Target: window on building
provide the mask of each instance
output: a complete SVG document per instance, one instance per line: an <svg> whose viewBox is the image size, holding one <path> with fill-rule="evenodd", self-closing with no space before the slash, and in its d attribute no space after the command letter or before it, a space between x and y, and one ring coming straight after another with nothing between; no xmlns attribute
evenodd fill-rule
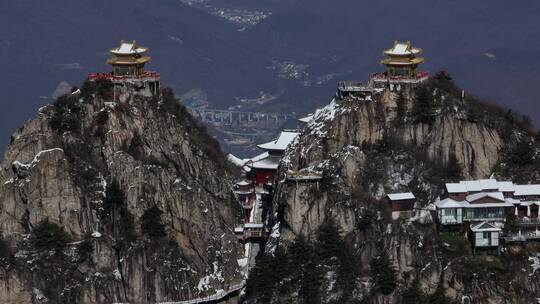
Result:
<svg viewBox="0 0 540 304"><path fill-rule="evenodd" d="M467 209L465 215L467 219L484 219L503 218L505 217L504 212L504 208L502 207L491 207L489 208L473 208Z"/></svg>
<svg viewBox="0 0 540 304"><path fill-rule="evenodd" d="M456 210L454 209L444 209L444 216L455 216L456 212Z"/></svg>

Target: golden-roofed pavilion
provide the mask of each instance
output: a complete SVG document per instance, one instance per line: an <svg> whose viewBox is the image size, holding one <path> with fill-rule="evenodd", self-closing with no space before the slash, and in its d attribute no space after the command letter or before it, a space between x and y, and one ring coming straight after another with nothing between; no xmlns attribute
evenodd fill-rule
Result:
<svg viewBox="0 0 540 304"><path fill-rule="evenodd" d="M416 57L422 53L422 49L413 47L410 41L404 42L395 41L392 48L384 51L383 53L389 57L381 61L387 68L387 77L417 77L417 67L424 62L424 58Z"/></svg>
<svg viewBox="0 0 540 304"><path fill-rule="evenodd" d="M120 46L109 51L113 56L107 60L108 64L112 65L113 69L113 76L140 76L144 74L144 65L150 61L150 57L146 55L148 48L138 45L136 41L125 41L121 40Z"/></svg>

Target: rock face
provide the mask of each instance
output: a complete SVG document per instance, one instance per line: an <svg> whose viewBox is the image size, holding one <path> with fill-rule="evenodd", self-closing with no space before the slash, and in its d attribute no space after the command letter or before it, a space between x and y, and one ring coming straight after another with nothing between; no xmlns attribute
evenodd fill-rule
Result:
<svg viewBox="0 0 540 304"><path fill-rule="evenodd" d="M474 257L458 251L441 239L434 224L427 206L439 193L438 189L444 181L438 177L453 153L461 166L463 178L489 178L502 158L501 152L508 140L503 141L500 130L484 122L472 119L463 100L453 98L435 89L432 93L436 102L431 123L419 123L409 116L397 117L397 98L405 98L405 108L411 113L415 91L405 88L401 96L388 90L381 90L371 99L336 99L323 109L318 110L299 138L288 148L282 161L273 201L278 205L275 217L270 219L280 224L279 240L270 243L290 244L299 237L315 239L321 226L330 219L339 226L339 230L352 244L359 255L358 261L365 275L356 279L365 283L356 294L368 296L370 283L373 279L367 266L381 251L388 254L398 274L398 289L388 296L367 297L367 303L398 303L402 291L406 289L414 277L419 278L423 292L432 293L442 279L447 295L457 301L463 299L473 301L463 303L529 303L540 290L538 282L529 279L539 275L527 258L537 255L537 248L527 249L498 261L478 266ZM418 206L428 209L418 212L412 221L391 221L382 216L385 212L376 202L383 194L411 189L421 199ZM298 172L319 172L323 176L321 181L287 181L287 176ZM337 297L326 294L322 302L330 302ZM503 124L504 116L499 121ZM463 233L458 235L463 240Z"/></svg>
<svg viewBox="0 0 540 304"><path fill-rule="evenodd" d="M374 145L390 137L406 150L405 154L415 153L422 154L422 159L412 160L419 164L406 165L407 155L398 156L399 160L386 160L386 170L372 193L367 193L379 198L385 193L409 188L409 184L415 175L420 175L421 163L426 160L431 164L444 166L452 152L462 166L464 178L489 178L498 161L503 142L497 131L482 124L461 119L454 114L438 115L431 125L404 121L396 124L396 104L397 94L389 91L379 92L374 101L356 100L334 100L326 107L318 111L298 141L294 142L286 154L281 170L283 175L290 171L314 170L325 172L326 181L332 183L330 191L322 191L322 195L316 197L317 209L295 204L304 201L307 189L313 188L313 184L280 184L279 201L286 201L291 209L285 216L291 215L292 226L296 234L311 234L327 216L322 211L332 198L328 198L328 192L339 190L351 192L358 188L360 176L365 175L365 170L378 170L370 167L372 158L362 147ZM342 226L346 233L354 228L353 214L345 211L339 211L340 223L348 223ZM303 229L304 224L313 228ZM413 100L408 99L409 108ZM430 185L436 187L441 185Z"/></svg>
<svg viewBox="0 0 540 304"><path fill-rule="evenodd" d="M184 300L211 294L241 280L236 259L243 253L231 231L240 213L233 196L229 176L223 157L210 138L175 101L171 92L167 91L159 98L129 97L125 103L110 102L108 92L87 88L82 93L60 98L56 104L41 109L36 117L15 132L2 163L0 177L0 226L3 238L14 256L4 269L0 298L10 303L110 303L115 302L148 303ZM41 252L33 247L30 236L35 228L45 220L63 227L71 241L61 253ZM142 219L151 207L157 207L167 235L153 237L141 228ZM87 259L82 260L80 246L82 242L91 244ZM111 205L112 190L122 197Z"/></svg>

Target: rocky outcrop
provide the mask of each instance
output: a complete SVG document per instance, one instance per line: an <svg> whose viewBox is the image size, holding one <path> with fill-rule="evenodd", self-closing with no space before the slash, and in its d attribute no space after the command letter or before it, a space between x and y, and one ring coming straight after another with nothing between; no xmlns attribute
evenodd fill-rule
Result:
<svg viewBox="0 0 540 304"><path fill-rule="evenodd" d="M326 191L318 191L315 183L279 183L277 193L279 202L286 202L287 212L283 215L296 234L309 234L316 230L333 207L326 208L349 200L348 194L359 188L362 176L373 179L369 171L376 171L377 167L370 167L374 160L363 147L376 144L389 138L406 151L385 162L385 168L377 168L384 171L372 193L367 189L363 189L367 194L380 198L384 193L410 188L410 183L414 177L422 174L422 163L436 164L442 166L448 161L450 152L454 154L463 168L463 175L467 178L486 178L490 176L499 159L499 155L503 142L497 131L482 124L459 118L455 113L439 115L431 125L406 121L396 123L396 105L397 93L382 90L373 101L347 99L343 100L334 100L327 106L316 113L312 122L307 126L302 135L288 150L281 167L282 181L287 172L297 172L306 169L325 172L323 181L329 184ZM355 228L354 213L351 209L338 208L333 216L338 218L345 232L351 231ZM412 99L408 99L408 108L412 107ZM342 193L338 195L330 195L331 192ZM322 192L317 195L309 195L314 192ZM429 185L435 188L441 185Z"/></svg>
<svg viewBox="0 0 540 304"><path fill-rule="evenodd" d="M489 178L501 160L504 144L500 129L470 118L463 100L432 90L436 105L431 123L419 123L409 116L397 118L397 104L398 94L385 89L378 91L372 99L353 98L335 99L327 106L317 111L303 133L287 150L281 164L273 200L278 204L276 216L270 220L278 222L280 227L279 239L269 243L292 244L299 236L311 239L316 238L319 230L329 219L337 224L342 235L349 240L357 253L366 275L358 278L358 293L367 296L372 277L367 266L381 251L390 256L398 275L398 289L389 296L369 297L369 303L398 303L401 292L411 284L412 278L419 277L423 292L432 293L441 281L445 285L447 296L465 303L529 303L540 290L540 285L528 279L539 275L527 258L536 254L536 248L516 249L516 254L502 259L477 258L470 256L470 249L441 239L432 220L428 204L438 195L441 184L440 173L453 153L462 167L463 178ZM417 212L411 221L391 221L383 215L387 213L377 200L387 193L411 189L421 199L417 207L427 208ZM291 181L286 177L297 172L320 172L323 179L316 181ZM415 90L405 89L402 93L405 97L405 108L411 112ZM522 273L512 272L512 269L523 269ZM457 239L463 239L463 235L457 234Z"/></svg>
<svg viewBox="0 0 540 304"><path fill-rule="evenodd" d="M115 302L148 303L183 300L207 295L241 281L236 259L243 253L231 231L240 213L234 200L228 172L223 157L210 138L174 100L170 91L159 98L132 96L124 103L112 102L97 90L63 97L56 104L42 108L36 117L15 132L5 154L0 173L0 226L3 238L10 246L14 259L3 275L0 297L10 303L110 303ZM61 254L50 255L34 248L29 238L36 226L46 220L64 228L71 241ZM167 237L149 237L141 228L141 217L152 207L157 207L162 213L161 218ZM112 183L118 184L123 198L113 207L105 205ZM91 243L89 258L81 262L79 247L82 241ZM128 237L125 231L132 231L133 235Z"/></svg>

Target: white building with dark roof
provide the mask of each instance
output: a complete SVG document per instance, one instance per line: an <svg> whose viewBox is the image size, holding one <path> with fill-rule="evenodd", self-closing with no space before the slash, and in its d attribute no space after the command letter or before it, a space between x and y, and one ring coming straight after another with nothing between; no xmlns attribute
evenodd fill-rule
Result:
<svg viewBox="0 0 540 304"><path fill-rule="evenodd" d="M540 185L523 185L515 184L511 181L498 181L494 179L480 179L482 180L462 181L455 183L447 183L441 199L435 203L438 223L443 227L459 226L465 224L478 228L477 224L485 222L503 225L509 214L513 214L517 217L521 235L536 235L540 224L539 214L540 200Z"/></svg>
<svg viewBox="0 0 540 304"><path fill-rule="evenodd" d="M496 225L489 222L485 221L480 223L474 224L470 226L470 231L471 233L470 237L473 247L478 248L495 248L499 246L500 242L501 234L502 230Z"/></svg>

